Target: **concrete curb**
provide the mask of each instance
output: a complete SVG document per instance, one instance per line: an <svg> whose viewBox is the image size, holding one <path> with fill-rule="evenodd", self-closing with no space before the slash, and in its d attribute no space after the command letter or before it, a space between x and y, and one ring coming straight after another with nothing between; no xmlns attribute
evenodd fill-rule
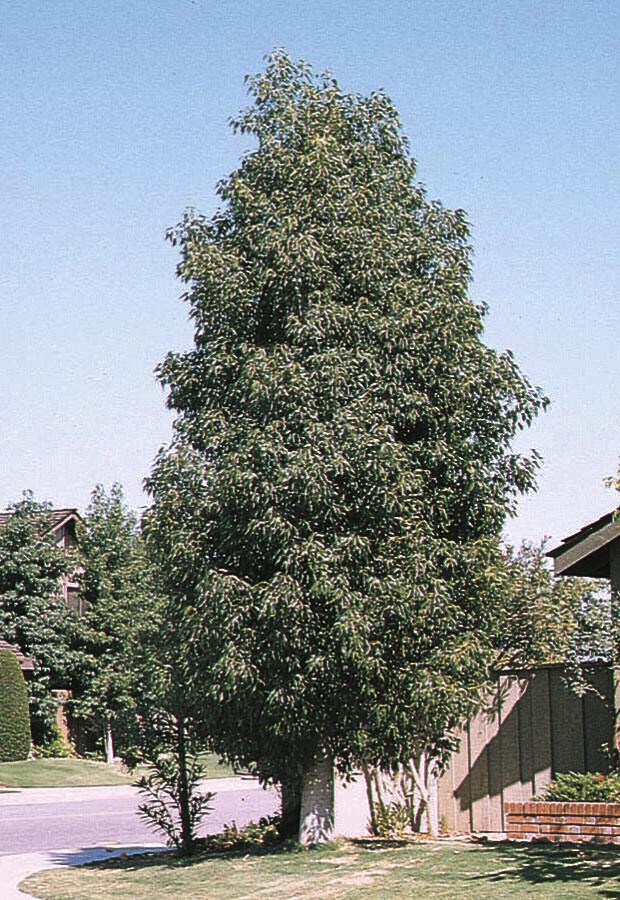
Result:
<svg viewBox="0 0 620 900"><path fill-rule="evenodd" d="M91 862L117 857L124 854L131 855L147 852L160 852L168 848L160 843L138 846L103 846L83 849L46 851L35 853L0 856L0 886L2 900L36 900L32 895L21 892L18 888L19 883L30 875L43 870L81 865Z"/></svg>

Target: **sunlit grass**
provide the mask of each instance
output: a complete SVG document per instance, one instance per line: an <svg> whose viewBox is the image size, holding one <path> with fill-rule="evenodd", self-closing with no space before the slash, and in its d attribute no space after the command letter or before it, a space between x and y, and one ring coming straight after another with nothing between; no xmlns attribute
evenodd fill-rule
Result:
<svg viewBox="0 0 620 900"><path fill-rule="evenodd" d="M79 868L50 871L31 876L20 887L45 900L133 900L156 897L168 900L237 900L259 897L263 900L315 900L319 898L379 900L386 898L412 898L430 900L465 897L480 900L541 897L569 899L620 896L620 855L616 850L532 845L483 845L458 842L395 844L380 842L351 842L340 847L306 851L294 849L258 854L240 853L182 860L172 855L132 858Z"/></svg>
<svg viewBox="0 0 620 900"><path fill-rule="evenodd" d="M102 762L73 758L61 759L38 759L0 764L0 788L30 788L55 787L59 788L131 784L146 770L142 769L134 773L125 772L121 767L111 767ZM230 776L234 774L231 768L219 764L217 758L209 754L203 754L200 759L205 771L205 778L216 778Z"/></svg>

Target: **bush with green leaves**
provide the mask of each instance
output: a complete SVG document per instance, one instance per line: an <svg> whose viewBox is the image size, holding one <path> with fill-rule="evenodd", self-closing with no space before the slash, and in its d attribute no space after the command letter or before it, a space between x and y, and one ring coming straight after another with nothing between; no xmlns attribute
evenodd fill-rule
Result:
<svg viewBox="0 0 620 900"><path fill-rule="evenodd" d="M410 810L405 802L396 800L389 803L381 805L375 810L375 824L377 836L387 839L396 838L403 838L406 834L410 834L412 830L411 823Z"/></svg>
<svg viewBox="0 0 620 900"><path fill-rule="evenodd" d="M0 762L23 760L27 758L30 750L31 742L27 686L17 658L9 649L2 649L0 653Z"/></svg>
<svg viewBox="0 0 620 900"><path fill-rule="evenodd" d="M543 801L562 801L567 802L574 801L597 802L620 802L620 774L614 772L607 775L599 773L580 773L571 772L557 775L548 786L536 799Z"/></svg>
<svg viewBox="0 0 620 900"><path fill-rule="evenodd" d="M76 755L75 751L58 726L56 724L50 731L46 739L34 748L34 755L38 758L70 758Z"/></svg>
<svg viewBox="0 0 620 900"><path fill-rule="evenodd" d="M251 822L242 827L238 827L234 821L230 824L226 824L222 832L218 834L208 836L201 841L201 849L214 853L225 851L246 850L258 850L275 846L283 841L280 829L281 823L281 816L275 815L260 818L258 822Z"/></svg>

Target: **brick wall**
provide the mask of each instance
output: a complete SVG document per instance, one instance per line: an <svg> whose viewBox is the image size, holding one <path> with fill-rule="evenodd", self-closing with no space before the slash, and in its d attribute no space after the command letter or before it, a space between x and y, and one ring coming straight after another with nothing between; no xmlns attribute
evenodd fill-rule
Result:
<svg viewBox="0 0 620 900"><path fill-rule="evenodd" d="M585 842L620 844L620 803L552 802L508 802L505 806L506 832L508 839L522 841Z"/></svg>

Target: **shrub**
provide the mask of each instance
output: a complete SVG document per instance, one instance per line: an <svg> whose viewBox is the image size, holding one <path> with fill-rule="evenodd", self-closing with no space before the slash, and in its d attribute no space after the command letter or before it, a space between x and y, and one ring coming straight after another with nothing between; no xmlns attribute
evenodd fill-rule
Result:
<svg viewBox="0 0 620 900"><path fill-rule="evenodd" d="M620 774L614 772L608 775L604 775L600 773L578 773L570 772L557 775L550 783L543 793L535 799L543 801L555 801L620 802Z"/></svg>
<svg viewBox="0 0 620 900"><path fill-rule="evenodd" d="M5 762L23 760L27 758L30 750L31 742L27 687L17 658L9 649L2 649L0 653L0 761Z"/></svg>
<svg viewBox="0 0 620 900"><path fill-rule="evenodd" d="M222 833L208 836L200 841L200 845L203 850L214 853L233 850L256 850L272 847L283 842L280 832L281 817L277 815L261 817L258 822L251 822L243 827L239 828L234 821L230 825L226 824Z"/></svg>
<svg viewBox="0 0 620 900"><path fill-rule="evenodd" d="M33 748L33 752L36 757L47 758L69 758L75 756L74 749L64 736L61 731L58 725L54 724L51 728L47 739L42 743Z"/></svg>
<svg viewBox="0 0 620 900"><path fill-rule="evenodd" d="M410 813L409 807L401 801L393 801L389 803L378 807L375 812L376 830L378 836L385 839L402 838L413 830L411 826Z"/></svg>

